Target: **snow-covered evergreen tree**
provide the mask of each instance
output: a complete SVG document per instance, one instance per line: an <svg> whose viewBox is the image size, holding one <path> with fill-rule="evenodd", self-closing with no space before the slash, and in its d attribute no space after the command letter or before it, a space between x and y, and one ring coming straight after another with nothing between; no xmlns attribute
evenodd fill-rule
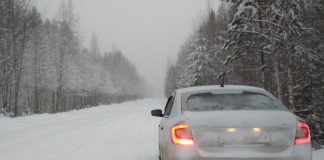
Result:
<svg viewBox="0 0 324 160"><path fill-rule="evenodd" d="M212 32L206 32L209 25L206 21L211 15L200 21L204 22L199 25L199 31L195 31L193 35L185 43L180 50L176 64L174 64L177 75L177 88L199 85L216 84L209 82L207 77L208 73L217 74L225 84L239 84L256 86L265 88L275 95L287 106L293 111L304 118L308 117L314 133L314 142L323 143L324 136L322 134L320 124L324 118L324 112L322 108L324 95L323 68L324 53L323 45L324 38L323 15L324 1L320 0L311 0L307 1L299 0L227 0L227 2L223 2L223 8L218 9L215 24L216 35ZM166 81L165 87L172 85L172 82ZM211 56L217 57L212 60ZM170 68L167 77L170 75ZM304 114L305 110L309 113Z"/></svg>
<svg viewBox="0 0 324 160"><path fill-rule="evenodd" d="M193 40L190 44L192 48L190 54L189 52L184 62L184 67L182 75L181 73L180 79L177 86L181 88L184 87L194 86L218 84L217 77L218 72L219 74L219 69L216 62L219 62L217 55L217 51L221 48L216 44L217 38L217 30L219 26L216 23L216 17L215 12L211 10L208 15L208 18L201 25L198 31L193 36Z"/></svg>
<svg viewBox="0 0 324 160"><path fill-rule="evenodd" d="M103 62L104 57L100 54L100 48L96 36L93 37L92 43L88 49L81 46L81 40L78 31L78 25L76 16L73 10L73 6L72 1L62 2L56 18L52 20L44 19L34 6L28 5L27 1L21 0L4 0L0 2L0 107L0 113L11 116L16 116L35 113L53 113L83 108L89 106L93 106L103 103L119 102L134 99L145 95L145 83L142 77L138 73L134 65L124 57L117 59L114 69L120 75L116 77L110 76L110 70ZM115 85L118 82L122 83Z"/></svg>
<svg viewBox="0 0 324 160"><path fill-rule="evenodd" d="M164 92L166 97L167 97L171 96L173 92L177 89L177 71L175 66L171 64L168 68L167 71L165 79L165 85Z"/></svg>

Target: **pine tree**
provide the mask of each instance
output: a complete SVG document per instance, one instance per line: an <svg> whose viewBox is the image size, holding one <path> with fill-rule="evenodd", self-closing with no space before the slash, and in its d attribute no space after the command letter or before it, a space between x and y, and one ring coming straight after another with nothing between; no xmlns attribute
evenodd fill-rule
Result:
<svg viewBox="0 0 324 160"><path fill-rule="evenodd" d="M91 55L92 53L93 57L99 58L101 53L100 54L100 49L99 47L97 35L94 33L93 33L90 44L90 48L89 51Z"/></svg>
<svg viewBox="0 0 324 160"><path fill-rule="evenodd" d="M164 92L166 97L167 97L171 96L173 92L177 89L177 76L176 67L172 65L170 65L167 70L167 73L165 79L165 87Z"/></svg>
<svg viewBox="0 0 324 160"><path fill-rule="evenodd" d="M76 48L75 44L76 40L75 29L76 18L74 14L72 1L70 0L68 4L67 4L63 1L61 5L60 9L58 13L59 23L60 40L59 49L58 63L57 74L58 85L56 93L56 112L61 112L66 110L66 108L64 96L64 88L66 76L65 72L67 67L67 60L73 53Z"/></svg>

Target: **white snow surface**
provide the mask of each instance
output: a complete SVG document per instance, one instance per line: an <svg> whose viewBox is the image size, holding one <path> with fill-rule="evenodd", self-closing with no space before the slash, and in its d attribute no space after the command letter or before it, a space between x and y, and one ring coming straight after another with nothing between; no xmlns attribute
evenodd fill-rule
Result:
<svg viewBox="0 0 324 160"><path fill-rule="evenodd" d="M11 118L0 116L0 160L108 160L158 160L158 144L157 129L160 119L150 116L150 110L158 108L163 108L166 101L165 99L146 99L119 104L105 105L82 110L56 114L46 114L15 118ZM323 160L324 156L324 149L314 151L313 160Z"/></svg>
<svg viewBox="0 0 324 160"><path fill-rule="evenodd" d="M324 158L324 149L322 149L320 150L314 151L313 156L313 160L323 160Z"/></svg>
<svg viewBox="0 0 324 160"><path fill-rule="evenodd" d="M0 160L105 160L109 159L114 160L158 160L158 146L157 127L160 119L150 116L150 109L163 108L166 100L163 99L159 100L147 99L117 104L100 106L77 111L55 114L46 114L15 118L0 117Z"/></svg>

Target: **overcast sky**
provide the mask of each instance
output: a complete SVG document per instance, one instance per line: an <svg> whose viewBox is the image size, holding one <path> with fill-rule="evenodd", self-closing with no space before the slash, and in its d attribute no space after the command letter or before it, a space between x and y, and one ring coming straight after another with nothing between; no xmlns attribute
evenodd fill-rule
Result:
<svg viewBox="0 0 324 160"><path fill-rule="evenodd" d="M109 51L115 46L120 49L136 66L141 75L145 77L148 82L154 89L155 95L163 96L163 86L167 63L167 58L175 60L181 45L192 32L192 27L195 20L206 12L208 0L72 0L76 14L79 16L79 20L81 32L85 46L89 47L89 40L94 32L97 34L100 46L102 52ZM44 17L55 18L58 7L62 0L34 0L35 4ZM210 0L215 8L221 0Z"/></svg>

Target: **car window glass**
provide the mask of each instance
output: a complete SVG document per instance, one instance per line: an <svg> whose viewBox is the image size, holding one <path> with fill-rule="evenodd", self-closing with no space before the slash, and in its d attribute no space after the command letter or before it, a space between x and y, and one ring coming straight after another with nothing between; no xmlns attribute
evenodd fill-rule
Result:
<svg viewBox="0 0 324 160"><path fill-rule="evenodd" d="M257 93L245 92L244 92L240 94L215 94L208 92L210 93L202 93L189 95L186 99L182 109L185 111L206 111L229 110L285 110L284 108L276 103L270 98L262 94Z"/></svg>

